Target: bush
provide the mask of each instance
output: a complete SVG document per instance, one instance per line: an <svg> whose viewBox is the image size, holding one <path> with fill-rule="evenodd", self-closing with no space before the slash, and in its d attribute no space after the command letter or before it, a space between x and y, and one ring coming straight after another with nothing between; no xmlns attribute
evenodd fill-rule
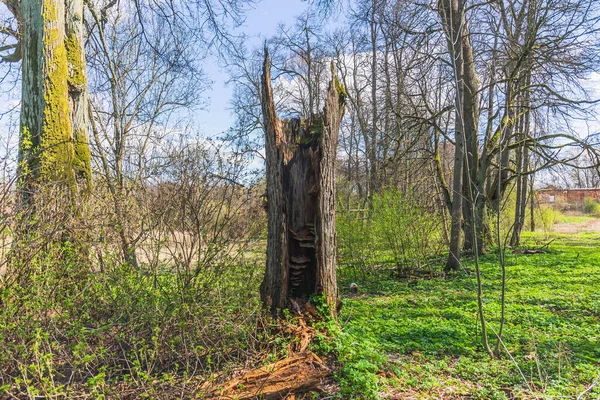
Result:
<svg viewBox="0 0 600 400"><path fill-rule="evenodd" d="M259 265L237 260L221 260L214 267L220 270L219 279L198 277L196 284L187 285L183 275L170 271L154 273L144 269L135 269L126 264L106 263L104 272L91 272L67 242L61 245L47 244L45 251L33 256L25 263L14 263L4 276L6 284L0 294L0 339L3 344L3 353L0 357L0 395L27 393L37 396L54 397L65 393L65 384L69 389L69 397L85 392L99 398L119 397L119 392L129 386L143 389L150 398L157 396L155 381L169 385L164 379L183 374L194 375L201 381L213 372L247 360L255 351L264 350L263 338L266 333L251 315L260 315L256 291L261 273Z"/></svg>
<svg viewBox="0 0 600 400"><path fill-rule="evenodd" d="M376 242L368 216L368 212L359 208L359 203L344 206L340 205L336 218L336 226L338 238L338 254L350 271L353 279L364 278L372 272L375 262L376 250L374 246Z"/></svg>
<svg viewBox="0 0 600 400"><path fill-rule="evenodd" d="M262 242L256 241L265 220L258 193L241 186L241 164L225 160L216 149L187 145L168 149L159 169L141 173L150 177L142 182L127 178L124 184L125 198L110 189L108 182L98 179L85 202L74 201L73 193L60 182L42 185L29 206L19 198L14 187L0 185L0 339L3 345L0 357L0 398L70 397L119 398L124 391L133 397L165 397L163 392L183 383L191 392L175 396L194 397L198 386L217 370L226 374L233 365L243 364L270 348L272 341L265 339L270 327L261 317L258 288L263 273Z"/></svg>
<svg viewBox="0 0 600 400"><path fill-rule="evenodd" d="M585 198L584 203L583 210L585 214L595 215L596 216L600 216L600 204L594 200L590 198Z"/></svg>
<svg viewBox="0 0 600 400"><path fill-rule="evenodd" d="M559 222L562 216L561 212L552 208L548 206L540 206L535 210L534 215L535 220L538 225L541 225L543 232L548 233L552 232L554 230L553 225Z"/></svg>
<svg viewBox="0 0 600 400"><path fill-rule="evenodd" d="M387 259L391 259L398 268L399 273L404 274L412 270L421 269L431 264L432 258L442 253L445 249L442 216L419 204L414 198L395 189L389 189L373 197L371 210L360 209L357 204L340 208L337 218L338 248L340 257L355 277L363 278L374 271L373 266Z"/></svg>
<svg viewBox="0 0 600 400"><path fill-rule="evenodd" d="M372 218L373 230L377 238L378 250L384 252L390 252L400 273L405 273L414 269L420 269L428 265L432 257L441 254L445 247L445 243L442 228L442 220L441 216L425 208L409 195L404 194L394 189L388 189L381 194L373 197L373 214Z"/></svg>

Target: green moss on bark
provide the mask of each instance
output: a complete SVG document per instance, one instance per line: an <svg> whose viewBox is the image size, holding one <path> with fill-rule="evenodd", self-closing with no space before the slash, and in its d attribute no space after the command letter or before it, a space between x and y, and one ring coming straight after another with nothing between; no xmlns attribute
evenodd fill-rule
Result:
<svg viewBox="0 0 600 400"><path fill-rule="evenodd" d="M44 36L44 48L45 58L44 67L43 97L44 101L41 142L42 152L40 162L39 178L43 181L63 180L70 186L75 184L72 166L73 158L72 129L68 93L68 62L64 36L64 26L56 0L44 0L43 12Z"/></svg>
<svg viewBox="0 0 600 400"><path fill-rule="evenodd" d="M34 147L32 138L30 130L27 126L22 126L20 134L19 153L19 163L18 167L19 171L18 178L18 185L21 189L25 186L28 179L32 171L31 164L32 163L31 156Z"/></svg>
<svg viewBox="0 0 600 400"><path fill-rule="evenodd" d="M323 122L322 118L314 118L309 121L309 126L307 131L303 139L302 144L306 145L310 145L317 142L320 138L322 134L323 128Z"/></svg>
<svg viewBox="0 0 600 400"><path fill-rule="evenodd" d="M83 91L87 83L85 69L85 62L83 50L80 42L76 35L72 32L67 34L65 41L67 55L69 74L69 85L73 88Z"/></svg>
<svg viewBox="0 0 600 400"><path fill-rule="evenodd" d="M85 190L91 190L91 158L89 146L86 133L81 128L75 133L74 140L74 150L73 169L78 182L85 185Z"/></svg>
<svg viewBox="0 0 600 400"><path fill-rule="evenodd" d="M347 95L347 93L344 86L334 74L334 80L338 94L338 100L340 107L344 106L346 101Z"/></svg>
<svg viewBox="0 0 600 400"><path fill-rule="evenodd" d="M338 93L338 102L340 107L343 107L345 104L347 96L347 94L346 90L344 86L338 78L336 72L335 73L335 68L333 60L332 60L330 65L333 82Z"/></svg>

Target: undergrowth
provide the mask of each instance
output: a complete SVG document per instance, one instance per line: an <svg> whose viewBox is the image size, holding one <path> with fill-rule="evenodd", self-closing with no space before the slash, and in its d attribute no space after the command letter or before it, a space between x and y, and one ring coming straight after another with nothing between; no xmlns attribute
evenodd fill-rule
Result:
<svg viewBox="0 0 600 400"><path fill-rule="evenodd" d="M262 320L257 291L261 268L256 263L222 260L212 273L191 280L171 272L155 273L120 264L106 265L104 272L91 272L89 267L66 243L60 246L51 246L24 263L14 263L2 279L0 318L0 341L3 345L0 355L0 396L10 395L25 398L38 396L70 398L85 392L96 398L114 398L124 391L150 397L176 388L180 392L188 377L201 381L216 373L222 374L251 360L271 342L268 323ZM191 397L199 385L191 385Z"/></svg>
<svg viewBox="0 0 600 400"><path fill-rule="evenodd" d="M367 342L354 336L353 334L341 329L340 324L331 318L324 301L320 299L313 299L312 303L316 303L321 315L325 316L323 320L317 323L315 327L318 333L312 346L312 350L324 356L334 357L336 361L336 370L334 376L340 387L338 398L345 399L351 398L368 400L377 399L380 387L378 373L385 365L387 359L378 347L376 342Z"/></svg>
<svg viewBox="0 0 600 400"><path fill-rule="evenodd" d="M558 237L550 246L547 253L529 255L507 254L507 318L503 342L504 350L500 359L490 359L481 348L477 308L471 262L466 262L464 272L446 277L440 273L430 279L399 279L388 269L382 269L358 282L362 294L346 296L340 317L341 329L335 342L341 366L339 376L342 391L359 393L355 398L369 399L384 396L382 390L404 396L416 393L422 398L465 397L484 399L500 399L531 396L575 398L589 388L581 398L595 398L599 396L600 360L599 334L600 330L600 298L596 289L600 283L600 235L593 233ZM482 258L481 263L484 285L484 304L491 342L495 340L494 331L498 327L500 312L500 270L497 254L490 253ZM351 270L340 268L341 287L345 287L356 278ZM525 245L540 242L544 233L524 235Z"/></svg>

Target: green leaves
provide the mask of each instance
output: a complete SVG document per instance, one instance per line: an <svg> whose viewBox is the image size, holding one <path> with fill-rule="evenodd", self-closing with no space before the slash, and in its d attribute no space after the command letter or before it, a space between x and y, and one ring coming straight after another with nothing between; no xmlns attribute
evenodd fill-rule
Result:
<svg viewBox="0 0 600 400"><path fill-rule="evenodd" d="M382 357L390 356L394 361L372 362L382 371L394 364L400 371L396 385L398 390L415 389L425 397L447 390L457 395L489 399L525 396L533 390L539 395L575 397L600 374L600 317L600 296L597 289L600 282L600 234L581 234L558 237L552 244L549 253L529 255L507 254L507 316L504 337L510 356L504 351L500 360L489 360L479 345L480 326L477 317L473 275L462 273L447 281L442 278L411 280L397 280L379 269L359 282L363 296L345 298L340 318L344 335L355 339L354 345L343 343L343 347L369 349L366 355L355 356L351 353L345 356L348 364L364 369L368 364L360 363L361 359L371 360L371 351ZM484 281L485 305L490 326L497 330L500 313L500 272L497 255L485 255L480 262ZM524 245L531 245L543 239L545 233L524 234ZM343 267L340 272L341 287L346 287L352 278ZM351 373L345 376L347 385L353 385L355 375ZM594 389L591 399L600 394L599 389ZM495 339L493 329L489 334L490 340ZM464 266L468 270L473 268L467 261Z"/></svg>

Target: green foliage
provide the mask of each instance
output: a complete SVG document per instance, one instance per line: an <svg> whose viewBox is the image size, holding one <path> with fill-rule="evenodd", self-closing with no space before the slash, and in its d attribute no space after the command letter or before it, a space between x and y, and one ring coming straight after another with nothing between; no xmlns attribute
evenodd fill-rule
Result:
<svg viewBox="0 0 600 400"><path fill-rule="evenodd" d="M391 360L377 366L379 370L395 368L396 378L386 383L401 393L415 391L423 398L439 398L439 392L450 398L464 397L486 399L522 398L526 397L575 398L595 381L600 373L600 347L596 346L600 326L598 315L600 300L596 289L600 283L600 251L595 244L600 237L596 232L576 236L559 236L552 245L550 253L530 255L507 254L507 317L504 335L505 348L500 359L490 359L481 348L474 280L474 276L467 274L456 275L450 280L438 279L399 281L383 274L373 275L359 282L362 296L346 298L340 319L344 335L361 339L348 346L361 352L375 351L380 357L388 356ZM494 331L498 329L500 310L500 269L497 255L487 255L481 258L486 316L490 324L489 339L494 344ZM524 234L525 246L539 240L544 234ZM593 387L586 398L596 398L600 393L600 388ZM350 282L342 272L342 288ZM466 270L473 266L466 262Z"/></svg>
<svg viewBox="0 0 600 400"><path fill-rule="evenodd" d="M376 347L376 341L372 338L358 337L341 330L338 322L331 318L324 299L310 300L317 305L320 313L326 318L316 326L317 330L325 333L318 334L312 349L323 355L332 355L336 357L339 368L334 375L340 386L340 398L345 399L349 398L366 400L377 399L380 387L378 373L388 358Z"/></svg>
<svg viewBox="0 0 600 400"><path fill-rule="evenodd" d="M344 207L340 204L336 218L336 227L338 239L338 254L347 267L346 271L353 275L354 279L365 276L373 272L376 254L376 244L377 240L365 211L360 210L360 203L352 203Z"/></svg>
<svg viewBox="0 0 600 400"><path fill-rule="evenodd" d="M372 210L361 210L358 203L340 204L337 221L338 244L340 257L347 268L345 272L350 273L357 278L374 273L376 265L392 262L400 274L404 274L433 265L433 261L445 250L445 241L443 236L442 217L421 205L413 198L395 189L388 189L372 198Z"/></svg>
<svg viewBox="0 0 600 400"><path fill-rule="evenodd" d="M213 372L226 370L261 348L265 332L249 315L254 315L259 308L257 290L261 269L254 263L220 260L218 279L198 277L193 283L172 271L152 273L143 269L136 270L127 265L106 263L104 272L90 272L90 267L69 243L47 245L46 250L27 259L20 256L7 272L0 294L0 340L4 343L0 361L0 374L13 379L5 380L3 390L8 393L28 393L46 397L71 397L65 390L90 393L96 398L115 398L118 381L130 386L145 387L147 383L160 382L174 375L194 374L199 379L206 379ZM148 386L144 393L152 397L153 384Z"/></svg>
<svg viewBox="0 0 600 400"><path fill-rule="evenodd" d="M536 224L546 235L554 231L553 225L562 221L563 217L561 212L552 208L548 206L540 206L534 210L534 216Z"/></svg>
<svg viewBox="0 0 600 400"><path fill-rule="evenodd" d="M336 378L340 385L340 394L341 398L370 399L377 399L379 391L379 379L377 374L386 359L383 355L374 348L372 343L356 339L354 336L343 333L338 336L336 341L337 357L338 361L341 365L340 369L336 374Z"/></svg>
<svg viewBox="0 0 600 400"><path fill-rule="evenodd" d="M596 201L593 199L589 198L585 198L583 208L584 213L596 216L600 216L600 204Z"/></svg>
<svg viewBox="0 0 600 400"><path fill-rule="evenodd" d="M406 273L412 270L422 268L427 265L429 257L439 255L445 247L441 226L441 217L429 211L414 200L410 195L406 195L395 189L389 189L380 194L373 197L372 206L373 210L372 217L373 229L379 244L379 251L389 251L400 273Z"/></svg>

